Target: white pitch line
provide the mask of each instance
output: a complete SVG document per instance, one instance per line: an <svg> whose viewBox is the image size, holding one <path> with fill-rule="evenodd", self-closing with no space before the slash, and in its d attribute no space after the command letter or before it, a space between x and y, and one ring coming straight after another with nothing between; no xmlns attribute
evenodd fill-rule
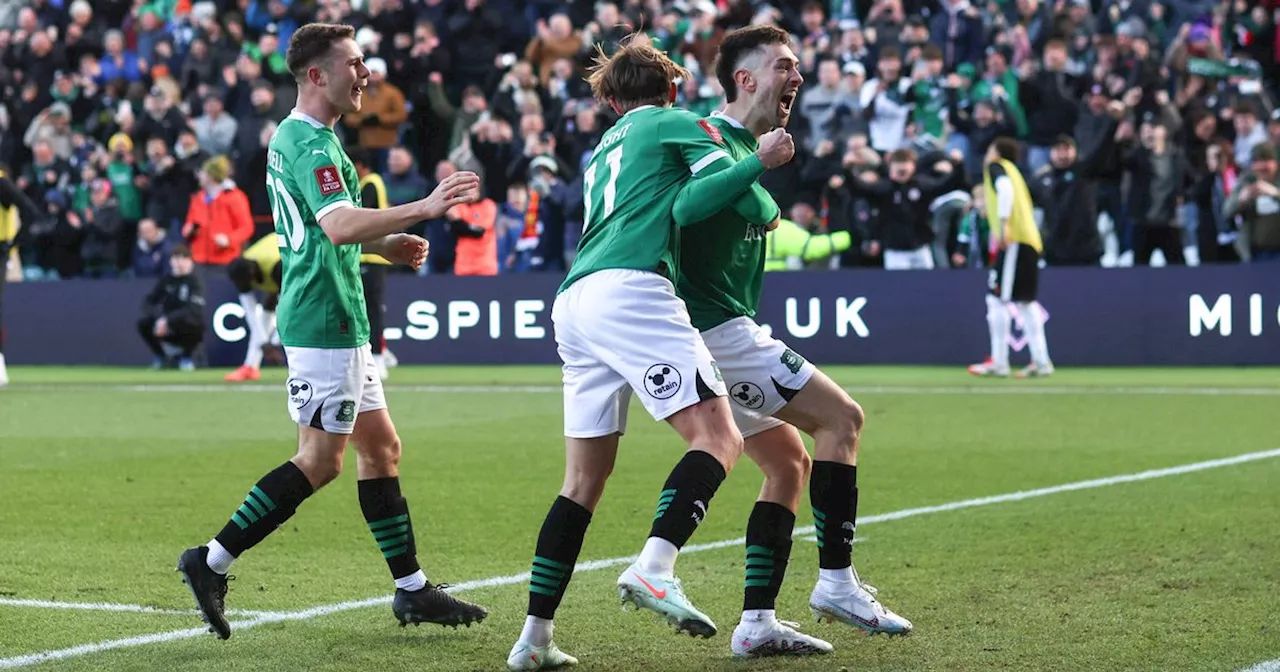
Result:
<svg viewBox="0 0 1280 672"><path fill-rule="evenodd" d="M1177 466L1070 483L1055 486L958 501L934 506L919 507L864 517L858 521L861 526L913 517L1041 497L1055 494L1155 479L1280 457L1280 448ZM117 649L182 640L207 635L206 628L193 628L100 642L0 659L0 669L8 669ZM308 620L330 614L391 603L392 597L388 595L313 607L297 611L271 613L231 623L233 630L240 631L266 624L290 621ZM450 592L462 592L485 588L523 584L531 577L525 572L454 584ZM635 561L635 555L580 562L575 567L574 574L628 565ZM685 554L745 545L745 537L719 541L685 546L680 553ZM813 525L794 530L795 537L815 533ZM1280 672L1265 668L1262 672Z"/></svg>
<svg viewBox="0 0 1280 672"><path fill-rule="evenodd" d="M1068 395L1072 394L1190 396L1280 396L1280 387L1148 386L1051 386L1034 384L1018 385L995 385L948 386L846 386L842 388L853 394L991 395ZM18 384L11 385L10 389L19 392L103 392L172 393L281 393L280 385L155 384L109 385L57 384ZM386 391L443 394L471 393L484 394L504 393L539 394L562 393L562 387L557 385L429 385L384 385Z"/></svg>
<svg viewBox="0 0 1280 672"><path fill-rule="evenodd" d="M66 602L30 599L4 598L0 596L0 606L28 607L35 608L138 613L156 615L177 615L190 616L198 614L193 608L185 610L157 608L144 605L97 602ZM232 609L227 611L228 614L257 617L273 614L277 612Z"/></svg>
<svg viewBox="0 0 1280 672"><path fill-rule="evenodd" d="M1260 662L1241 671L1242 672L1280 672L1280 659Z"/></svg>

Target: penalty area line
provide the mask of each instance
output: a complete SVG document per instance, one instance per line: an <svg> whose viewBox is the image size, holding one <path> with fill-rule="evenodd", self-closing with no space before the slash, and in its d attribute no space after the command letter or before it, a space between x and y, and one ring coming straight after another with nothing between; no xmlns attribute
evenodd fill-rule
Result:
<svg viewBox="0 0 1280 672"><path fill-rule="evenodd" d="M1018 501L1068 492L1100 488L1197 472L1280 457L1280 448L1217 459L1063 484L1054 486L957 501L938 505L912 508L864 517L858 523L862 526L932 514ZM10 669L124 648L135 647L207 636L208 630L202 627L177 630L86 644L68 648L44 651L0 659L0 669ZM286 612L273 612L230 623L234 632L268 624L290 621L303 621L350 610L389 604L393 596L386 595ZM459 583L451 587L450 592L463 592L486 588L523 584L529 580L530 574L526 572ZM635 555L579 562L574 569L574 574L630 565L635 559ZM681 555L744 545L745 537L688 545L681 550ZM1280 672L1280 662L1270 661L1251 668L1246 672ZM806 536L815 533L812 525L794 530L794 536Z"/></svg>

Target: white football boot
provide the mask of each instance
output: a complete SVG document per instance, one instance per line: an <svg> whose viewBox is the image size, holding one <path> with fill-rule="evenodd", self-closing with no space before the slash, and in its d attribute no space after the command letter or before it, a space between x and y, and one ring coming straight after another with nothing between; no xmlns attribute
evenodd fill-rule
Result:
<svg viewBox="0 0 1280 672"><path fill-rule="evenodd" d="M665 577L644 573L636 562L619 576L617 583L618 594L624 605L628 603L640 608L656 612L675 627L677 632L688 632L691 636L709 638L717 634L717 628L711 619L693 606L683 592L680 580L675 577Z"/></svg>
<svg viewBox="0 0 1280 672"><path fill-rule="evenodd" d="M507 668L513 672L529 670L541 670L578 665L578 659L561 651L554 642L549 642L547 646L540 647L524 642L518 641L513 648L507 660Z"/></svg>
<svg viewBox="0 0 1280 672"><path fill-rule="evenodd" d="M745 612L742 619L733 632L731 646L732 654L737 657L755 657L785 655L825 654L833 651L832 645L820 639L806 635L798 631L798 623L777 620L772 611L748 616Z"/></svg>
<svg viewBox="0 0 1280 672"><path fill-rule="evenodd" d="M872 634L881 633L893 635L906 635L912 630L911 622L884 607L875 597L876 589L861 582L855 571L853 582L839 582L820 579L811 594L809 603L811 611L818 621L837 622L864 630Z"/></svg>

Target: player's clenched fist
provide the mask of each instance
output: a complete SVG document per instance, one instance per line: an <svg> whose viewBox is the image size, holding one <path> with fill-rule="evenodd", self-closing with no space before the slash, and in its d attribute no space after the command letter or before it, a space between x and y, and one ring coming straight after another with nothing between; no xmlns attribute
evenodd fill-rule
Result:
<svg viewBox="0 0 1280 672"><path fill-rule="evenodd" d="M456 205L475 202L479 200L480 190L480 179L474 172L459 171L450 175L440 182L430 195L420 201L424 210L424 219L433 219L443 216L448 209Z"/></svg>
<svg viewBox="0 0 1280 672"><path fill-rule="evenodd" d="M779 127L761 136L756 154L766 169L776 168L790 161L794 155L795 148L792 136L783 128Z"/></svg>

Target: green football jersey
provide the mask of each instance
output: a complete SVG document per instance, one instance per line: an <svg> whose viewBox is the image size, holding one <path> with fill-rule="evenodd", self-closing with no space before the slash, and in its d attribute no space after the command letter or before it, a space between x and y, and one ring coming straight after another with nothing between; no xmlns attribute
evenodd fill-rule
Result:
<svg viewBox="0 0 1280 672"><path fill-rule="evenodd" d="M357 172L332 129L295 110L279 125L268 146L267 186L282 263L282 281L277 312L280 340L286 346L320 348L356 348L368 342L370 334L359 267L362 248L360 244L334 245L317 222L322 216L340 207L361 207Z"/></svg>
<svg viewBox="0 0 1280 672"><path fill-rule="evenodd" d="M710 172L732 165L723 142L709 125L694 114L677 108L645 106L629 111L602 137L583 174L584 204L584 229L573 264L559 291L563 291L583 276L605 269L631 269L664 272L675 281L680 233L672 212L682 187L702 171Z"/></svg>
<svg viewBox="0 0 1280 672"><path fill-rule="evenodd" d="M756 183L726 208L699 224L680 240L679 273L676 292L686 303L693 325L702 332L739 316L754 316L757 310L763 280L766 249L766 226L780 215L780 209L768 191ZM725 141L724 146L735 161L756 153L758 143L751 132L732 119L714 114L706 120L719 130Z"/></svg>

